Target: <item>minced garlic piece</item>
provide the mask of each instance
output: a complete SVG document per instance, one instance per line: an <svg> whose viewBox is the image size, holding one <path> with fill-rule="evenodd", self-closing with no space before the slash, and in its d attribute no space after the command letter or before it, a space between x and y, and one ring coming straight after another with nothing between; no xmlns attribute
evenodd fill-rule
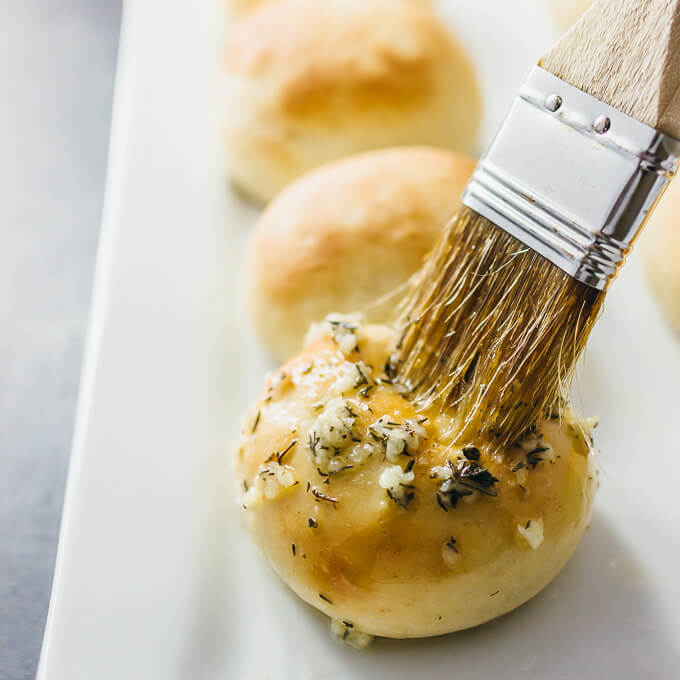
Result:
<svg viewBox="0 0 680 680"><path fill-rule="evenodd" d="M453 468L447 465L441 466L434 466L430 468L429 475L431 479L437 479L442 481L446 481L453 478Z"/></svg>
<svg viewBox="0 0 680 680"><path fill-rule="evenodd" d="M463 455L454 461L448 459L444 465L432 467L429 472L429 478L439 480L436 496L438 504L445 510L457 507L458 500L462 498L464 502L470 503L475 501L481 493L493 497L497 497L497 492L493 487L499 480L478 462L479 450L474 447L468 447L472 450L466 453L467 447L461 451Z"/></svg>
<svg viewBox="0 0 680 680"><path fill-rule="evenodd" d="M259 487L261 483L264 496L268 499L274 498L280 494L282 490L293 486L296 482L292 468L286 465L282 465L275 461L271 461L260 466L256 479L255 485Z"/></svg>
<svg viewBox="0 0 680 680"><path fill-rule="evenodd" d="M364 440L355 429L356 420L361 406L355 402L335 396L327 402L309 430L307 441L307 446L311 453L313 462L321 473L333 474L362 465L376 450L375 445Z"/></svg>
<svg viewBox="0 0 680 680"><path fill-rule="evenodd" d="M357 630L351 622L347 621L332 620L331 625L331 632L333 635L347 644L357 649L364 649L372 642L373 638L371 635Z"/></svg>
<svg viewBox="0 0 680 680"><path fill-rule="evenodd" d="M542 518L529 520L523 525L519 523L517 526L517 530L520 535L528 544L534 550L540 546L544 539L544 528Z"/></svg>
<svg viewBox="0 0 680 680"><path fill-rule="evenodd" d="M308 443L314 463L326 472L332 458L345 448L349 446L356 437L352 431L357 417L350 402L340 397L334 397L327 402L322 412L316 419L309 430Z"/></svg>
<svg viewBox="0 0 680 680"><path fill-rule="evenodd" d="M366 387L374 384L371 374L371 369L363 361L355 362L345 361L338 366L337 371L337 378L330 387L328 392L330 396L341 395L346 395L362 387Z"/></svg>
<svg viewBox="0 0 680 680"><path fill-rule="evenodd" d="M375 448L368 443L354 445L342 455L335 455L328 463L327 469L330 475L341 471L349 467L353 468L358 467L364 463L374 454Z"/></svg>
<svg viewBox="0 0 680 680"><path fill-rule="evenodd" d="M260 465L254 481L252 485L241 498L242 505L247 509L255 507L265 499L270 500L276 498L286 489L295 485L296 481L292 467L279 464L276 460L271 460Z"/></svg>
<svg viewBox="0 0 680 680"><path fill-rule="evenodd" d="M387 459L391 462L397 462L401 455L413 456L417 452L420 442L426 435L425 429L416 421L412 419L407 419L402 423L398 423L387 415L380 417L377 421L369 426L369 435L384 445Z"/></svg>
<svg viewBox="0 0 680 680"><path fill-rule="evenodd" d="M388 496L399 505L405 508L413 497L412 485L411 484L415 476L413 471L404 472L399 465L393 465L385 468L381 474L378 482L380 487L384 488L387 492Z"/></svg>
<svg viewBox="0 0 680 680"><path fill-rule="evenodd" d="M339 349L343 355L348 356L358 349L358 342L357 333L362 322L362 317L358 314L343 315L336 313L328 315L321 323L312 323L305 339L305 345L325 336L330 337L335 341Z"/></svg>
<svg viewBox="0 0 680 680"><path fill-rule="evenodd" d="M346 361L339 365L337 371L337 377L333 384L329 387L329 394L334 395L341 395L350 393L354 388L356 382L357 374L355 364Z"/></svg>
<svg viewBox="0 0 680 680"><path fill-rule="evenodd" d="M333 336L336 341L341 352L346 356L350 354L356 350L358 345L356 336L352 330L349 330L344 327L339 327L343 332L337 331Z"/></svg>
<svg viewBox="0 0 680 680"><path fill-rule="evenodd" d="M445 564L450 568L454 568L460 560L460 552L456 544L456 539L451 536L447 542L442 547L442 557Z"/></svg>
<svg viewBox="0 0 680 680"><path fill-rule="evenodd" d="M476 490L465 487L460 484L456 478L455 473L455 466L449 460L445 465L432 467L429 472L429 477L440 482L436 493L437 501L444 509L455 508L459 499L469 499L476 500L479 495Z"/></svg>

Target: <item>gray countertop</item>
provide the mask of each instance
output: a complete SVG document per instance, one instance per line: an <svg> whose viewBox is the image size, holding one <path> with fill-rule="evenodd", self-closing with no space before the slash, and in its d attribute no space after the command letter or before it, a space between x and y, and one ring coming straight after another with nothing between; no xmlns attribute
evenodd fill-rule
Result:
<svg viewBox="0 0 680 680"><path fill-rule="evenodd" d="M1 0L0 5L0 89L2 96L0 111L0 334L0 679L34 678L48 605L78 389L101 212L120 17L121 0Z"/></svg>

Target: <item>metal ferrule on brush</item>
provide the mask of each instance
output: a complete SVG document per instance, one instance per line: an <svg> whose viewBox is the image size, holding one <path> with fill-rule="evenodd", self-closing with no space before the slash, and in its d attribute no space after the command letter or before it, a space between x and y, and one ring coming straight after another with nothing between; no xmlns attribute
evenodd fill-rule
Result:
<svg viewBox="0 0 680 680"><path fill-rule="evenodd" d="M497 135L480 161L464 193L464 204L503 229L580 282L600 290L615 276L645 219L676 170L680 151L680 142L649 127L607 105L536 66L522 87Z"/></svg>

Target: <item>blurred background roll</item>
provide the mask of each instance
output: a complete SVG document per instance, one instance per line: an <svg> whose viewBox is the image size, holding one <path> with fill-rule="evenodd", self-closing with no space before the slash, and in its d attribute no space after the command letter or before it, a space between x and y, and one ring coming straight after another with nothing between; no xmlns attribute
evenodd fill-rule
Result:
<svg viewBox="0 0 680 680"><path fill-rule="evenodd" d="M374 301L398 288L417 270L443 227L457 210L462 191L474 167L475 160L446 151L422 147L404 147L368 152L335 162L308 174L287 188L262 214L251 238L246 267L250 312L260 338L276 358L282 360L301 349L303 338L311 322L322 320L328 313L365 311L372 320L383 320L390 312L389 305L374 305Z"/></svg>
<svg viewBox="0 0 680 680"><path fill-rule="evenodd" d="M438 17L424 4L408 0L277 0L257 8L228 33L225 57L225 128L228 169L233 182L250 197L265 202L302 173L321 164L358 151L397 145L425 144L466 152L475 150L482 106L475 71L464 50Z"/></svg>
<svg viewBox="0 0 680 680"><path fill-rule="evenodd" d="M228 17L237 17L271 0L225 0L224 4Z"/></svg>
<svg viewBox="0 0 680 680"><path fill-rule="evenodd" d="M237 18L257 7L274 0L225 0L224 4L226 8L228 16L233 18ZM427 5L431 4L431 0L410 0L413 2Z"/></svg>

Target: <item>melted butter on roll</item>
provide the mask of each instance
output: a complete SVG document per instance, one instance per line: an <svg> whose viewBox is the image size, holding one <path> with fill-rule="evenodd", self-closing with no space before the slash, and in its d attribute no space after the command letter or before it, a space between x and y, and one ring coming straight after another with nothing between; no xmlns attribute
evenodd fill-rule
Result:
<svg viewBox="0 0 680 680"><path fill-rule="evenodd" d="M364 646L371 635L400 638L436 635L474 626L514 609L537 593L555 577L574 550L589 523L595 476L587 427L570 412L562 421L546 419L523 441L502 452L483 442L455 443L456 422L449 414L418 411L395 387L384 371L395 333L386 326L360 324L359 318L332 316L313 330L306 348L271 376L263 393L248 415L236 454L241 501L251 533L280 577L303 599L333 618L333 632L354 646Z"/></svg>

